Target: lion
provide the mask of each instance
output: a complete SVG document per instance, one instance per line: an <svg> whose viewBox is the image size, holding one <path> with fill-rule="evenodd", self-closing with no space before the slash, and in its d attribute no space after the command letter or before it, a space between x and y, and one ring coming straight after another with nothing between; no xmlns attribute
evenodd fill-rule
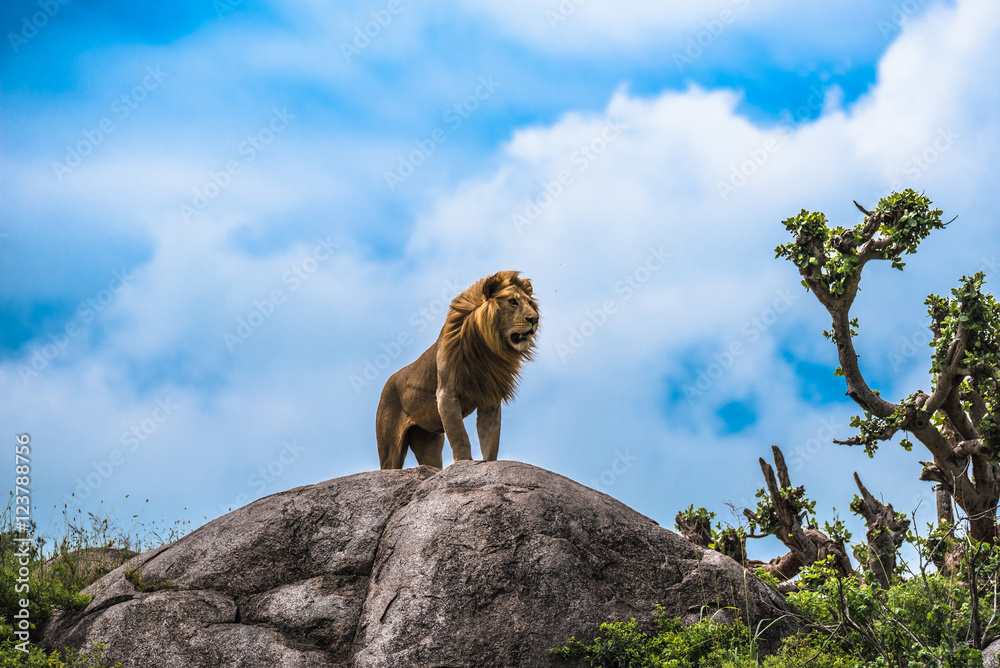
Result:
<svg viewBox="0 0 1000 668"><path fill-rule="evenodd" d="M510 402L514 395L522 364L532 359L539 320L538 303L533 299L531 282L515 271L501 271L477 281L452 300L444 325L436 341L417 360L393 374L383 388L376 416L376 434L381 469L402 468L408 449L412 450L419 464L441 468L445 435L449 441L455 461L472 459L471 443L462 420L475 410L480 449L484 461L495 461L498 455L501 419L501 404Z"/></svg>

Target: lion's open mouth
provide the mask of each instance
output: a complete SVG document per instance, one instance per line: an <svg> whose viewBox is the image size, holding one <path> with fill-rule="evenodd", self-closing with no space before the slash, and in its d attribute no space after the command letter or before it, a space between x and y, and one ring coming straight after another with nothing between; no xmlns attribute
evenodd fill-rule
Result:
<svg viewBox="0 0 1000 668"><path fill-rule="evenodd" d="M512 332L509 337L512 344L516 347L528 341L534 333L534 328L522 333Z"/></svg>

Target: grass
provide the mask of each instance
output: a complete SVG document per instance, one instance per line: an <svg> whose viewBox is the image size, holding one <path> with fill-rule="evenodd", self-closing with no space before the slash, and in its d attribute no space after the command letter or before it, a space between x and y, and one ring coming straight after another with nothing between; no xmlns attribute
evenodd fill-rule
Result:
<svg viewBox="0 0 1000 668"><path fill-rule="evenodd" d="M58 668L113 668L102 660L105 648L99 645L83 650L70 648L48 652L31 641L22 645L21 599L29 600L27 630L30 639L37 639L40 630L57 608L73 611L83 609L91 600L81 591L142 552L176 540L187 533L189 521L176 521L164 527L155 522L143 523L137 513L125 524L114 518L117 506L106 511L103 500L95 512L72 511L65 506L61 512L62 521L57 531L39 533L33 520L28 522L27 531L19 531L15 521L12 496L0 513L0 668L19 666ZM146 583L139 568L126 575L141 592L171 587L170 581Z"/></svg>

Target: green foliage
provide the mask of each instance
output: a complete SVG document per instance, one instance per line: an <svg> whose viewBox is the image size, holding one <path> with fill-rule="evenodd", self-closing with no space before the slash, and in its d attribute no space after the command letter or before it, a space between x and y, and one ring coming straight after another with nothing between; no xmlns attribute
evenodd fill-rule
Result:
<svg viewBox="0 0 1000 668"><path fill-rule="evenodd" d="M171 588L173 585L172 579L160 580L152 583L147 581L141 568L134 568L126 567L125 576L138 592L152 592Z"/></svg>
<svg viewBox="0 0 1000 668"><path fill-rule="evenodd" d="M2 514L3 523L0 527L0 618L10 620L21 610L20 600L27 600L29 618L34 625L42 623L49 618L57 607L73 610L83 609L89 601L89 597L79 594L79 590L59 577L40 577L43 561L42 551L44 540L29 537L34 530L34 522L28 522L29 532L16 531L10 504ZM0 641L8 636L0 633Z"/></svg>
<svg viewBox="0 0 1000 668"><path fill-rule="evenodd" d="M777 589L780 583L774 575L764 567L757 567L754 571L754 575L759 579L773 588Z"/></svg>
<svg viewBox="0 0 1000 668"><path fill-rule="evenodd" d="M863 420L860 416L852 416L850 426L858 429L859 433L854 439L854 443L863 446L866 454L872 458L877 450L880 442L889 439L898 429L898 417L894 415L887 418L882 418L865 411Z"/></svg>
<svg viewBox="0 0 1000 668"><path fill-rule="evenodd" d="M863 511L864 505L864 501L859 495L855 494L850 503L849 508L852 513L862 517L866 517ZM874 541L878 535L889 530L884 528L878 529L873 529L870 527L866 534L866 538L871 541ZM908 522L906 514L894 510L894 519L898 522ZM912 532L904 539L916 546L914 540L919 539ZM902 562L897 562L895 576L901 576L903 566ZM863 555L865 551L864 546L859 546ZM850 533L844 541L846 542L850 537Z"/></svg>
<svg viewBox="0 0 1000 668"><path fill-rule="evenodd" d="M712 532L712 541L709 545L709 548L719 552L736 560L742 562L745 557L745 547L747 538L747 534L744 527L734 527L728 524L724 527L720 522Z"/></svg>
<svg viewBox="0 0 1000 668"><path fill-rule="evenodd" d="M706 508L702 507L695 509L692 503L687 509L680 511L679 515L685 520L702 522L710 524L717 514L709 511Z"/></svg>
<svg viewBox="0 0 1000 668"><path fill-rule="evenodd" d="M850 425L858 430L858 434L851 440L850 445L862 445L869 458L873 458L880 442L892 439L899 431L907 428L915 417L927 418L926 412L917 409L915 404L917 393L913 393L901 401L898 408L885 418L878 417L866 410L863 418L856 416L851 417ZM900 439L900 446L907 451L912 451L913 443L906 437ZM938 413L929 419L940 426L942 419Z"/></svg>
<svg viewBox="0 0 1000 668"><path fill-rule="evenodd" d="M807 634L803 633L785 639L776 653L761 660L740 656L718 663L719 668L798 668L802 666L809 668L864 668L865 663L849 651L842 649L835 643L829 642L829 638L819 633Z"/></svg>
<svg viewBox="0 0 1000 668"><path fill-rule="evenodd" d="M919 245L933 230L945 228L941 210L932 208L930 199L910 189L883 197L864 221L853 228L830 227L824 214L805 210L782 222L795 239L775 248L776 256L792 260L804 278L804 285L813 290L830 308L826 295L836 298L856 289L863 264L872 259L889 260L894 268L903 269L902 255L915 253ZM959 375L962 408L972 417L987 457L993 461L1000 461L1000 378L1000 306L992 296L981 291L986 276L981 272L964 277L949 299L931 294L925 302L933 322L934 337L931 369L936 387L957 339L966 341ZM929 420L939 427L943 427L941 415L924 415L916 408L912 394L895 413L884 417L866 411L863 417L855 416L850 424L860 431L849 443L863 446L869 457L873 457L880 442L891 439L898 431ZM849 322L850 336L857 335L857 318ZM904 437L899 444L907 450L912 450L912 442ZM835 332L824 331L825 338L836 340ZM834 374L844 376L843 368L838 367Z"/></svg>
<svg viewBox="0 0 1000 668"><path fill-rule="evenodd" d="M751 532L766 535L776 535L781 526L769 492L764 489L758 489L754 496L759 499L754 515L756 519L749 518ZM783 488L778 491L782 497L790 502L796 516L804 516L804 525L809 528L816 528L816 524L812 517L815 511L815 502L806 497L804 486Z"/></svg>
<svg viewBox="0 0 1000 668"><path fill-rule="evenodd" d="M900 582L887 590L838 573L831 557L801 571L801 590L787 594L787 602L810 630L784 639L776 652L766 658L759 655L756 639L742 622L727 627L704 619L684 628L679 619L667 617L658 607L656 632L648 634L638 630L635 620L602 624L598 637L590 644L571 639L567 645L550 651L556 656L606 668L647 667L787 668L803 665L837 668L915 667L937 665L952 668L981 667L980 652L970 647L968 633L971 620L970 593L963 578L940 574L919 575ZM980 572L994 572L1000 562L1000 550L987 550L978 558ZM987 618L992 617L991 591L984 593L979 602ZM985 628L982 633L996 633L996 628ZM757 574L773 580L760 568Z"/></svg>
<svg viewBox="0 0 1000 668"><path fill-rule="evenodd" d="M953 528L945 522L935 524L927 523L928 530L926 536L920 536L912 531L907 534L906 541L916 548L921 559L934 564L943 564L947 554L953 551L955 544L955 540L953 536Z"/></svg>
<svg viewBox="0 0 1000 668"><path fill-rule="evenodd" d="M0 643L0 668L113 668L120 667L121 663L107 664L102 658L105 650L104 646L98 643L93 644L90 650L82 652L71 648L61 652L57 651L47 652L34 645L27 645L28 652L24 652L18 649L13 641L8 640Z"/></svg>
<svg viewBox="0 0 1000 668"><path fill-rule="evenodd" d="M852 536L851 532L847 529L845 523L836 515L836 509L834 509L834 521L832 524L828 522L824 521L823 530L826 535L835 541L839 540L844 542L845 544L849 542Z"/></svg>
<svg viewBox="0 0 1000 668"><path fill-rule="evenodd" d="M934 665L951 667L982 666L979 647L982 639L999 633L1000 547L964 536L956 538L952 525L932 526L925 539L911 533L907 539L917 550L920 570L903 580L906 565L899 561L890 587L884 589L870 571L845 577L832 555L801 570L798 589L785 597L809 633L786 639L775 655L761 659L734 647L722 663L701 663L730 667L807 665L911 668ZM842 356L846 349L839 336L857 336L858 319L847 320L863 267L869 260L888 260L894 269L904 268L903 255L912 254L930 233L947 225L927 198L910 189L887 196L855 228L831 227L824 214L805 210L782 222L794 239L775 248L776 256L788 259L798 268L806 288L813 291L834 317L834 328L823 335L838 344ZM981 442L964 445L972 453L980 446L992 461L1000 461L1000 304L982 290L984 275L966 276L948 299L931 295L926 302L933 322L932 369L936 389L947 372L947 382L958 378L959 402L981 436ZM899 431L922 433L928 424L954 444L965 430L955 428L941 412L930 416L923 408L926 397L915 393L906 398L892 414L855 416L850 424L859 432L849 443L862 445L871 458L882 441L891 440ZM765 490L757 490L758 504L751 520L751 531L764 536L781 530L773 500ZM814 505L800 488L780 489L780 497L807 526L815 528ZM833 523L824 522L824 530L833 540L850 541L843 523L835 517ZM856 360L844 358L835 374L845 376L845 368L856 386ZM855 495L850 510L860 514L863 501ZM900 445L910 451L913 443L904 436ZM938 573L927 573L928 561L939 567ZM757 576L777 584L762 568Z"/></svg>
<svg viewBox="0 0 1000 668"><path fill-rule="evenodd" d="M573 638L563 647L550 650L550 654L569 661L582 661L589 666L607 668L789 668L804 664L816 668L862 668L865 664L835 642L829 642L827 636L820 634L802 634L786 638L775 653L764 658L760 655L755 637L740 620L730 626L715 623L705 618L685 627L678 618L669 618L658 605L656 633L646 634L638 630L635 620L602 624L598 637L590 644L582 643Z"/></svg>
<svg viewBox="0 0 1000 668"><path fill-rule="evenodd" d="M985 402L985 414L977 427L983 439L985 448L994 460L1000 457L1000 430L994 418L1000 405L1000 385L998 381L998 364L1000 360L1000 307L993 296L982 291L985 277L982 271L970 277L963 275L961 285L953 289L951 299L930 294L925 303L937 330L930 372L934 375L935 384L946 364L951 343L963 330L967 337L962 366L969 370L969 376L963 384L963 407L971 413L973 392Z"/></svg>
<svg viewBox="0 0 1000 668"><path fill-rule="evenodd" d="M738 620L733 626L720 625L705 618L685 628L679 618L669 618L661 607L657 605L656 618L656 634L647 634L638 630L635 620L602 624L597 638L590 644L582 643L573 638L563 647L550 650L551 654L564 659L576 661L583 660L587 665L608 668L696 668L700 666L722 666L726 657L755 653L754 643L745 625Z"/></svg>
<svg viewBox="0 0 1000 668"><path fill-rule="evenodd" d="M982 292L985 277L983 272L978 272L971 277L963 276L961 285L952 290L953 298L946 299L936 295L930 295L924 303L928 306L929 314L934 320L939 331L932 360L931 374L939 374L945 363L950 342L958 336L959 326L969 331L965 354L964 365L970 368L978 364L992 369L996 368L998 360L998 326L1000 322L1000 310L993 296Z"/></svg>
<svg viewBox="0 0 1000 668"><path fill-rule="evenodd" d="M831 239L836 235L849 235L852 240L855 233L839 227L830 231L825 214L818 212L811 212L804 209L794 217L787 219L783 223L787 230L796 236L796 240L779 246L775 249L776 257L784 257L792 261L801 271L814 278L831 294L840 296L844 293L846 281L853 276L857 266L857 255L846 255L834 250L831 245ZM817 254L826 251L825 258L818 258Z"/></svg>
<svg viewBox="0 0 1000 668"><path fill-rule="evenodd" d="M925 302L935 330L930 370L935 387L946 364L953 341L960 337L960 329L966 333L966 344L961 366L969 372L961 387L962 408L971 416L975 414L973 399L981 401L981 418L976 426L983 442L983 448L992 460L1000 460L1000 427L994 417L1000 413L1000 374L997 367L1000 362L1000 306L992 295L983 292L984 274L980 272L971 277L963 276L961 285L953 290L951 299L931 294ZM914 418L927 419L940 428L944 419L939 413L929 417L915 407L916 393L900 401L900 408L884 419L865 411L864 417L854 416L850 425L859 430L852 443L862 445L869 457L874 456L880 442L891 439L897 432L906 428ZM909 452L914 444L907 438L902 438L899 444Z"/></svg>
<svg viewBox="0 0 1000 668"><path fill-rule="evenodd" d="M892 260L892 267L902 270L904 263L900 261L900 255L915 253L920 242L929 235L932 230L945 228L946 224L941 220L942 210L930 209L931 201L910 188L900 193L893 193L880 200L874 214L883 218L878 230L878 234L887 237L890 243L889 247L883 251L882 259Z"/></svg>
<svg viewBox="0 0 1000 668"><path fill-rule="evenodd" d="M842 296L860 268L858 245L863 242L863 224L851 229L840 227L830 228L824 214L803 209L799 214L782 222L796 240L775 247L776 257L783 257L793 262L804 276L816 281L823 290L833 296ZM944 228L940 210L930 208L930 200L910 189L881 198L870 219L878 224L875 235L879 239L878 250L880 259L890 260L894 268L902 269L901 255L915 253L919 244L932 230Z"/></svg>
<svg viewBox="0 0 1000 668"><path fill-rule="evenodd" d="M800 571L799 589L786 595L786 602L802 623L802 632L784 639L774 653L763 657L758 650L757 638L742 621L726 627L705 619L686 627L658 607L655 632L641 632L634 620L603 624L595 641L586 644L575 639L551 653L565 659L606 668L626 667L789 668L805 665L834 668L919 668L936 665L946 668L979 668L982 664L980 651L972 647L975 640L1000 633L994 589L1000 572L1000 548L965 538L963 555L954 570L928 574L922 569L907 579L899 579L887 590L878 585L871 572L847 577L840 572L832 555ZM924 559L956 547L948 525L933 527L926 538L909 535ZM755 574L773 587L779 583L761 567ZM827 522L827 531L835 535L840 521L835 518L832 528ZM979 583L974 601L971 582ZM857 507L861 501L856 497L852 505Z"/></svg>
<svg viewBox="0 0 1000 668"><path fill-rule="evenodd" d="M45 666L81 668L99 668L103 647L89 653L68 649L63 653L47 653L29 642L27 654L14 647L20 641L11 622L21 610L20 600L27 599L30 638L35 639L37 628L51 617L55 609L81 610L91 599L79 592L138 552L166 543L155 531L148 531L146 539L140 540L131 529L125 530L115 521L100 512L72 519L64 513L66 522L62 535L54 540L38 532L36 524L29 520L24 527L14 517L12 496L6 507L0 511L0 668L11 666ZM180 537L185 522L175 522L168 534L169 541Z"/></svg>
<svg viewBox="0 0 1000 668"><path fill-rule="evenodd" d="M869 665L913 666L940 665L952 667L981 666L980 652L969 647L967 635L971 620L968 590L960 579L941 574L919 575L898 583L888 590L861 582L856 576L844 577L834 569L832 563L818 563L802 570L801 577L803 590L787 594L787 601L792 608L815 626L823 628L832 640L842 647L851 649Z"/></svg>

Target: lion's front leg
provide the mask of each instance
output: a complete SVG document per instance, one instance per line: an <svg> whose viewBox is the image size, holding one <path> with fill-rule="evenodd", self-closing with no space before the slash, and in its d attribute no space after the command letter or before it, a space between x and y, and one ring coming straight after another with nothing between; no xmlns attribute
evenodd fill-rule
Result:
<svg viewBox="0 0 1000 668"><path fill-rule="evenodd" d="M463 422L461 404L455 393L447 389L439 388L436 394L438 410L455 461L472 459L471 448L471 443Z"/></svg>
<svg viewBox="0 0 1000 668"><path fill-rule="evenodd" d="M492 407L481 407L477 409L477 429L483 461L496 461L498 456L501 421L501 407L497 405Z"/></svg>

